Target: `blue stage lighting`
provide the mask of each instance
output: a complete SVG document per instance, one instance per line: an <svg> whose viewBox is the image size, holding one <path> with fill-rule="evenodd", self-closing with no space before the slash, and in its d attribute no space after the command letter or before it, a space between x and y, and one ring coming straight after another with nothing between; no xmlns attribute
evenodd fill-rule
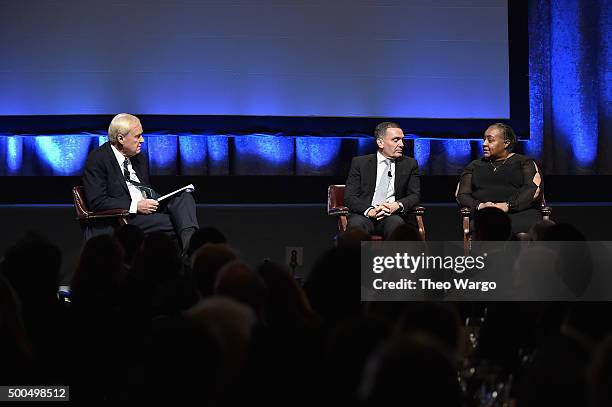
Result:
<svg viewBox="0 0 612 407"><path fill-rule="evenodd" d="M369 154L375 152L377 147L376 148L375 138L372 136L363 135L363 137L358 138L358 155L362 155Z"/></svg>
<svg viewBox="0 0 612 407"><path fill-rule="evenodd" d="M6 141L6 147L7 151L6 158L6 171L7 175L20 175L23 159L23 138L19 136L6 136L8 137L3 137Z"/></svg>
<svg viewBox="0 0 612 407"><path fill-rule="evenodd" d="M192 134L179 134L179 152L182 164L188 167L195 166L200 166L206 162L208 138L206 135Z"/></svg>
<svg viewBox="0 0 612 407"><path fill-rule="evenodd" d="M447 139L440 141L443 143L443 147L446 153L449 164L454 165L465 165L470 162L471 156L471 140L453 140Z"/></svg>
<svg viewBox="0 0 612 407"><path fill-rule="evenodd" d="M284 136L278 136L262 134L252 134L244 136L235 136L235 143L236 151L238 157L254 156L270 164L284 164L290 162L293 157L294 142L293 138Z"/></svg>
<svg viewBox="0 0 612 407"><path fill-rule="evenodd" d="M43 167L43 174L36 175L63 175L68 176L81 175L89 150L91 139L90 137L77 134L67 134L63 135L49 135L32 137L36 156L40 160Z"/></svg>
<svg viewBox="0 0 612 407"><path fill-rule="evenodd" d="M296 152L297 166L314 170L318 170L323 169L331 163L337 160L339 155L342 139L337 137L309 137L305 136L296 138Z"/></svg>
<svg viewBox="0 0 612 407"><path fill-rule="evenodd" d="M151 175L177 175L178 139L177 135L159 134L148 134L145 138L145 142L140 149L146 154L148 153L150 171ZM146 149L147 151L145 151L145 144L147 145Z"/></svg>
<svg viewBox="0 0 612 407"><path fill-rule="evenodd" d="M414 157L417 161L420 168L423 173L427 167L429 163L430 151L430 139L414 139Z"/></svg>
<svg viewBox="0 0 612 407"><path fill-rule="evenodd" d="M551 78L555 79L551 89L553 120L553 129L555 136L560 138L562 148L569 148L572 152L577 165L581 169L592 170L597 154L597 128L598 122L596 86L585 86L585 75L583 61L584 52L582 35L585 35L581 18L581 5L577 2L569 2L561 0L555 0L551 6Z"/></svg>
<svg viewBox="0 0 612 407"><path fill-rule="evenodd" d="M292 175L295 173L294 168L294 138L280 135L253 134L242 136L235 136L234 140L235 152L235 159L232 169L233 175Z"/></svg>
<svg viewBox="0 0 612 407"><path fill-rule="evenodd" d="M210 162L228 162L228 136L222 135L211 135L207 137L207 148Z"/></svg>

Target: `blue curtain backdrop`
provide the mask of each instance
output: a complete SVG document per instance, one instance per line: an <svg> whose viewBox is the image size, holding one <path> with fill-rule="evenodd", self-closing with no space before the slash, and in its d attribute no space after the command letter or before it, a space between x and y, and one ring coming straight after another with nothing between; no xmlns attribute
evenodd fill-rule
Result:
<svg viewBox="0 0 612 407"><path fill-rule="evenodd" d="M612 52L611 48L612 30L612 0L531 0L529 12L530 50L530 82L531 138L525 147L526 153L541 160L546 174L612 174L612 160L609 156L612 133Z"/></svg>
<svg viewBox="0 0 612 407"><path fill-rule="evenodd" d="M612 0L529 0L529 32L530 140L519 143L517 150L538 160L546 175L587 174L612 174L612 160L608 155L612 142ZM352 156L375 151L372 135L344 135L246 134L208 134L190 133L172 134L166 133L146 134L144 153L149 156L152 175L346 175ZM0 175L80 175L89 151L104 142L105 138L96 133L50 135L28 135L0 134ZM434 140L411 135L405 153L416 156L424 175L458 175L466 164L481 155L481 140Z"/></svg>

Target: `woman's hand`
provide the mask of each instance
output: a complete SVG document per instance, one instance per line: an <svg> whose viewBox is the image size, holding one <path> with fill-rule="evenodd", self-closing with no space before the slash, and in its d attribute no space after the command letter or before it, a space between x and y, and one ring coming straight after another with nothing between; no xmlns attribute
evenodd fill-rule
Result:
<svg viewBox="0 0 612 407"><path fill-rule="evenodd" d="M506 213L509 211L509 207L508 203L504 202L501 203L494 204L494 206L498 208L504 212Z"/></svg>
<svg viewBox="0 0 612 407"><path fill-rule="evenodd" d="M509 211L509 207L508 203L504 202L500 203L487 202L485 203L480 203L476 209L480 210L487 207L494 207L499 209L506 213Z"/></svg>
<svg viewBox="0 0 612 407"><path fill-rule="evenodd" d="M476 209L480 210L487 207L494 207L499 209L506 213L510 210L509 209L508 203L504 202L500 203L487 202L485 203L480 203Z"/></svg>
<svg viewBox="0 0 612 407"><path fill-rule="evenodd" d="M490 201L485 203L481 203L477 206L477 210L480 210L487 207L496 207L496 204Z"/></svg>

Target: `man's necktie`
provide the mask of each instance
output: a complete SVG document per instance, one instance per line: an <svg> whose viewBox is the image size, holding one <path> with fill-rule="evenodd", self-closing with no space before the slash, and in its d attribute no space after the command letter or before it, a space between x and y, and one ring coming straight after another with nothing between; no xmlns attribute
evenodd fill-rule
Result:
<svg viewBox="0 0 612 407"><path fill-rule="evenodd" d="M129 162L129 158L126 158L123 163L123 171L124 179L128 182L137 187L141 192L144 198L156 199L160 196L150 187L137 181L130 179L130 173L128 167Z"/></svg>
<svg viewBox="0 0 612 407"><path fill-rule="evenodd" d="M391 178L389 175L390 173L390 160L385 160L386 166L381 176L377 186L375 190L375 194L373 202L376 206L386 200L387 196L388 189Z"/></svg>
<svg viewBox="0 0 612 407"><path fill-rule="evenodd" d="M123 166L123 171L124 177L126 181L130 181L130 173L128 168L129 160L127 157L124 161Z"/></svg>

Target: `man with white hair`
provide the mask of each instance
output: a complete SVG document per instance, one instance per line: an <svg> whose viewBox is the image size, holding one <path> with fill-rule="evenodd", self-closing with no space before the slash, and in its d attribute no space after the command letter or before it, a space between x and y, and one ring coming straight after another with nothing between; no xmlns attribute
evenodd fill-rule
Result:
<svg viewBox="0 0 612 407"><path fill-rule="evenodd" d="M108 130L109 141L90 153L86 162L83 178L87 202L91 210L98 211L120 208L128 209L131 214L127 222L137 226L147 233L155 232L176 233L181 241L183 252L187 250L191 236L198 227L195 202L191 193L184 192L168 200L167 204L162 207L156 199L158 195L150 186L147 159L140 154L143 137L143 129L139 119L131 114L122 113L113 117Z"/></svg>

